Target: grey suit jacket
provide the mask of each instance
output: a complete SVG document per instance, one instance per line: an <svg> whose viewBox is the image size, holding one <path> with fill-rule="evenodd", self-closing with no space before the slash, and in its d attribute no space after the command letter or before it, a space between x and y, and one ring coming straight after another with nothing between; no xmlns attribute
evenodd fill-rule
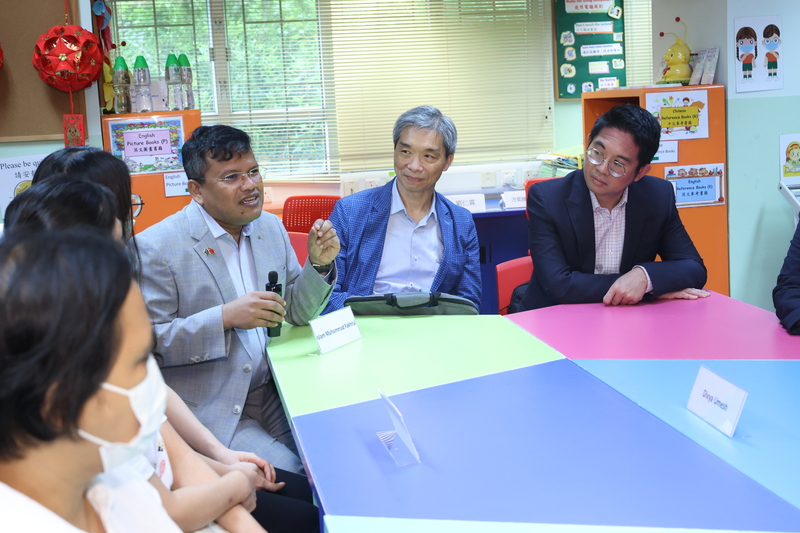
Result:
<svg viewBox="0 0 800 533"><path fill-rule="evenodd" d="M157 337L156 350L164 357L160 362L165 380L184 400L204 425L210 429L223 444L229 445L236 429L250 386L252 366L246 330L234 329L223 331L222 305L238 297L223 257L196 203L192 202L183 209L136 236L142 264L141 287ZM272 214L264 213L256 221L250 238L257 272L258 286L264 288L270 271L277 271L287 305L286 321L295 325L305 325L324 309L333 288L313 268L308 260L301 269L282 222Z"/></svg>

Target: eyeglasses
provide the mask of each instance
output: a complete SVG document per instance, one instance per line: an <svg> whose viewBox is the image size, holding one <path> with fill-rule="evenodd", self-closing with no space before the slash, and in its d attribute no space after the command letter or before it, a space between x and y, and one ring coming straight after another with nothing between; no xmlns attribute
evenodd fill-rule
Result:
<svg viewBox="0 0 800 533"><path fill-rule="evenodd" d="M248 178L254 183L260 183L263 179L261 175L259 167L256 167L247 172L237 173L233 173L220 178L209 178L227 185L240 184L240 177L244 178Z"/></svg>
<svg viewBox="0 0 800 533"><path fill-rule="evenodd" d="M618 178L622 177L627 173L625 166L616 160L612 161L608 161L596 148L591 147L586 150L587 159L592 163L596 165L600 165L604 162L608 163L608 170L611 175Z"/></svg>
<svg viewBox="0 0 800 533"><path fill-rule="evenodd" d="M145 205L143 201L141 196L137 194L131 194L132 217L136 217L141 213L143 205Z"/></svg>

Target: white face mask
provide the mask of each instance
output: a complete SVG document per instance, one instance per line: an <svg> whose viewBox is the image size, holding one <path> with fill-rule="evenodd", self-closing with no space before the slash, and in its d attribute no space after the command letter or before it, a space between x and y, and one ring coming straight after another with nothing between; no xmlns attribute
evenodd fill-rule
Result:
<svg viewBox="0 0 800 533"><path fill-rule="evenodd" d="M160 427L164 419L167 397L166 386L159 368L152 354L147 360L147 375L139 384L129 390L104 382L101 387L112 392L123 395L128 397L132 410L140 425L138 433L128 442L124 443L110 442L78 429L77 434L83 438L100 446L99 452L105 473L144 452L148 446L153 444Z"/></svg>

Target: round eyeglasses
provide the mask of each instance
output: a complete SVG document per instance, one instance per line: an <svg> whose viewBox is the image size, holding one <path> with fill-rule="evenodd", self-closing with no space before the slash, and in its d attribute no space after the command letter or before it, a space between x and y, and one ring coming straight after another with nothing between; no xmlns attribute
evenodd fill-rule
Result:
<svg viewBox="0 0 800 533"><path fill-rule="evenodd" d="M620 178L626 174L626 167L617 160L609 161L595 148L591 147L586 150L587 159L592 163L596 165L600 165L604 162L608 163L607 167L610 174L615 177Z"/></svg>
<svg viewBox="0 0 800 533"><path fill-rule="evenodd" d="M227 185L238 185L242 179L246 179L248 178L254 183L260 183L263 179L258 166L249 171L240 173L232 173L220 178L210 178Z"/></svg>
<svg viewBox="0 0 800 533"><path fill-rule="evenodd" d="M141 196L137 194L131 194L132 217L137 217L141 212L144 205L145 205Z"/></svg>

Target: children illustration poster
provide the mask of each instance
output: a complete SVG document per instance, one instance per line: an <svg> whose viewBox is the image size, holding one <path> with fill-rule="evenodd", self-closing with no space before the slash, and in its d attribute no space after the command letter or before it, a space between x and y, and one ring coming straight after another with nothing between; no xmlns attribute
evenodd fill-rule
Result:
<svg viewBox="0 0 800 533"><path fill-rule="evenodd" d="M796 185L800 184L800 134L784 134L780 136L780 148L779 153L780 159L781 179L785 184L792 185Z"/></svg>
<svg viewBox="0 0 800 533"><path fill-rule="evenodd" d="M676 196L676 206L685 207L698 205L719 204L724 203L724 163L715 163L713 164L699 164L669 167L665 167L665 178L673 184Z"/></svg>
<svg viewBox="0 0 800 533"><path fill-rule="evenodd" d="M658 119L662 127L661 140L687 140L708 138L708 101L708 90L677 90L673 92L646 93L646 109Z"/></svg>
<svg viewBox="0 0 800 533"><path fill-rule="evenodd" d="M783 89L784 70L786 63L783 55L782 40L782 17L778 16L738 18L734 19L734 41L733 46L735 61L736 92L746 92Z"/></svg>
<svg viewBox="0 0 800 533"><path fill-rule="evenodd" d="M165 117L141 118L131 120L108 121L108 125L111 142L111 153L126 163L132 175L182 170L182 161L181 152L184 141L182 117Z"/></svg>

